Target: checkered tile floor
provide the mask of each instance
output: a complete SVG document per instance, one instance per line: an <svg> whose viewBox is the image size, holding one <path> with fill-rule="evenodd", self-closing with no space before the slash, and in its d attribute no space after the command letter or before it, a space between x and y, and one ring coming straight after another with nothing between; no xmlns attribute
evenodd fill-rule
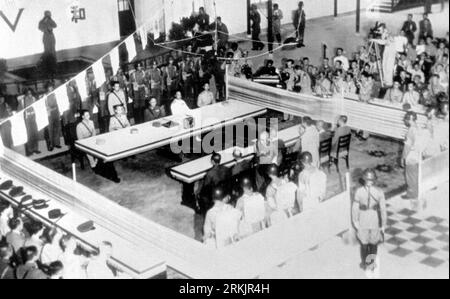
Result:
<svg viewBox="0 0 450 299"><path fill-rule="evenodd" d="M408 209L404 209L399 211L393 211L392 207L388 207L388 227L386 230L385 245L390 254L403 258L413 259L420 263L433 268L437 268L449 262L449 223L444 219L437 217L427 217L423 218L414 211Z"/></svg>

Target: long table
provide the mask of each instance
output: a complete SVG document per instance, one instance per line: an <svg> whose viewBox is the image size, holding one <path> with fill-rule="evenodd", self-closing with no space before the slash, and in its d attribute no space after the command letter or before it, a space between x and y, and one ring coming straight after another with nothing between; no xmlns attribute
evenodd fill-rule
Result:
<svg viewBox="0 0 450 299"><path fill-rule="evenodd" d="M184 129L183 122L186 116L172 116L121 130L82 140L76 141L76 147L80 150L84 152L107 162L111 162L149 151L155 149L204 133L209 132L227 126L236 124L244 120L264 114L267 112L266 108L256 105L233 100L228 101L192 110L191 116L195 117L195 127L188 129ZM172 121L176 125L170 128L163 126L156 126L154 125L167 123Z"/></svg>
<svg viewBox="0 0 450 299"><path fill-rule="evenodd" d="M12 177L1 171L0 172L0 184L8 180L12 180L15 186L23 186L26 194L31 196L35 199L43 199L48 200L48 208L38 210L31 208L27 209L24 213L34 219L43 222L46 226L56 227L68 234L73 236L88 250L96 249L101 242L106 241L111 242L113 246L113 255L110 262L112 266L126 273L129 277L139 279L147 279L155 277L164 276L166 271L166 262L157 256L161 256L160 252L145 252L129 241L120 237L111 231L95 222L95 230L86 233L82 233L77 230L78 226L90 220L78 212L73 208L43 193L22 181ZM17 207L22 197L12 198L7 191L0 191L0 197ZM64 215L62 218L53 220L49 219L48 212L54 209L60 209Z"/></svg>
<svg viewBox="0 0 450 299"><path fill-rule="evenodd" d="M188 184L192 184L204 178L208 170L212 168L210 161L212 156L210 155L204 157L178 165L170 169L169 171L172 177L181 182ZM218 153L222 155L221 165L231 168L236 165L233 155L234 150L239 150L243 155L243 161L253 160L255 154L254 150L254 146L250 146L247 148L233 147L220 152ZM278 135L279 139L283 141L287 147L294 146L299 137L299 125L298 125L280 131Z"/></svg>

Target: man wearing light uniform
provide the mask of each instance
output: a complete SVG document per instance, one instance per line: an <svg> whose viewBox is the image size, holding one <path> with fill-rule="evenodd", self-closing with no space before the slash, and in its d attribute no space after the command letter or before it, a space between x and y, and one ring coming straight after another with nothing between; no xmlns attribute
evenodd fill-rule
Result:
<svg viewBox="0 0 450 299"><path fill-rule="evenodd" d="M312 164L318 167L320 163L319 153L320 143L320 135L317 129L313 124L312 118L306 117L303 119L303 123L300 129L300 139L294 147L294 152L301 151L302 153L307 152L311 153L312 159Z"/></svg>
<svg viewBox="0 0 450 299"><path fill-rule="evenodd" d="M115 115L111 117L110 121L109 132L117 131L120 130L131 127L130 123L126 116L124 106L122 105L117 105L114 107Z"/></svg>
<svg viewBox="0 0 450 299"><path fill-rule="evenodd" d="M142 123L144 118L145 101L146 93L147 93L146 89L148 89L147 85L147 78L141 62L136 65L136 71L130 75L130 79L133 86L134 94L134 113L135 123L138 124Z"/></svg>
<svg viewBox="0 0 450 299"><path fill-rule="evenodd" d="M417 126L417 113L410 111L405 116L405 125L409 128L406 136L402 158L402 164L405 168L405 176L407 187L407 194L401 197L406 200L411 200L414 208L419 198L419 183L418 179L419 173L419 163L422 158L424 149L429 142L426 137L426 134Z"/></svg>
<svg viewBox="0 0 450 299"><path fill-rule="evenodd" d="M111 117L115 115L114 107L118 105L123 105L124 109L124 113L127 114L127 103L125 93L120 86L120 82L114 80L111 84L113 88L112 92L109 94L108 99L108 110Z"/></svg>
<svg viewBox="0 0 450 299"><path fill-rule="evenodd" d="M383 242L383 235L387 222L387 216L385 196L382 190L375 186L377 178L375 171L371 169L364 171L363 181L364 179L364 186L358 189L356 192L352 208L352 221L357 231L357 236L361 244L362 266L365 271L368 278L378 278L379 274L379 262L377 257L378 251L378 244Z"/></svg>
<svg viewBox="0 0 450 299"><path fill-rule="evenodd" d="M251 235L260 231L264 228L265 224L266 212L266 207L264 197L259 193L253 192L253 186L252 181L248 178L243 178L241 182L241 186L243 190L243 196L237 200L236 208L241 212L243 216L240 226L240 233L241 237L245 237Z"/></svg>
<svg viewBox="0 0 450 299"><path fill-rule="evenodd" d="M215 187L212 192L212 199L214 202L214 206L207 212L205 220L204 231L204 242L212 247L221 248L231 244L237 241L239 236L239 223L242 215L240 211L229 205L229 200L230 198L226 193L224 189L220 187Z"/></svg>
<svg viewBox="0 0 450 299"><path fill-rule="evenodd" d="M89 138L96 136L96 132L93 121L90 120L90 115L89 111L85 110L84 109L81 113L82 121L78 124L76 128L77 136L78 140L81 140ZM87 155L91 168L94 169L96 168L98 161L97 159L92 156L88 155Z"/></svg>
<svg viewBox="0 0 450 299"><path fill-rule="evenodd" d="M308 152L305 152L301 155L300 159L305 169L299 174L298 181L298 189L297 198L301 212L309 210L314 209L324 200L326 195L327 181L327 177L325 173L317 168L313 163L312 155Z"/></svg>
<svg viewBox="0 0 450 299"><path fill-rule="evenodd" d="M210 88L209 83L205 83L204 86L204 91L201 93L200 93L198 97L197 106L201 108L202 107L216 103L216 98L215 100L214 95L210 90Z"/></svg>

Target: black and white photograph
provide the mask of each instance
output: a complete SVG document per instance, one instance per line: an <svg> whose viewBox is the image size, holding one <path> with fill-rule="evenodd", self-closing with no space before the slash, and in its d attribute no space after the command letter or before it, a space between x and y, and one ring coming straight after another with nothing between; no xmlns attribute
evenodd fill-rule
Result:
<svg viewBox="0 0 450 299"><path fill-rule="evenodd" d="M173 294L193 297L274 295L279 289L276 280L384 280L449 279L449 0L0 0L0 280L165 280Z"/></svg>

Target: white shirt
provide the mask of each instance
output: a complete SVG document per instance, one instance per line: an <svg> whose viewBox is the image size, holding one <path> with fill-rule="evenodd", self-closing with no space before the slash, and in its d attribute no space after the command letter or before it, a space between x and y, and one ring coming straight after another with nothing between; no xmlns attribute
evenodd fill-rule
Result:
<svg viewBox="0 0 450 299"><path fill-rule="evenodd" d="M297 189L297 185L291 182L286 182L281 185L278 189L276 195L276 206L277 210L279 210L284 211L293 209L295 205L296 195Z"/></svg>
<svg viewBox="0 0 450 299"><path fill-rule="evenodd" d="M9 216L5 214L0 217L0 239L2 236L6 236L6 234L10 232L10 229L8 225L9 217Z"/></svg>
<svg viewBox="0 0 450 299"><path fill-rule="evenodd" d="M184 116L190 113L191 111L184 100L181 100L175 99L171 105L171 107L172 115L183 116Z"/></svg>
<svg viewBox="0 0 450 299"><path fill-rule="evenodd" d="M61 247L57 244L45 244L42 250L40 259L42 263L47 265L53 262L58 261L62 254L63 253Z"/></svg>
<svg viewBox="0 0 450 299"><path fill-rule="evenodd" d="M251 195L244 194L237 202L236 208L241 211L243 215L244 221L250 224L254 224L260 222L264 220L266 216L266 210L264 197L258 193L254 193Z"/></svg>
<svg viewBox="0 0 450 299"><path fill-rule="evenodd" d="M342 55L340 56L338 56L334 58L334 64L337 61L341 61L343 69L346 71L348 71L350 67L349 61L348 58Z"/></svg>
<svg viewBox="0 0 450 299"><path fill-rule="evenodd" d="M397 52L405 52L405 48L408 43L408 39L404 36L396 36L394 39L394 41Z"/></svg>
<svg viewBox="0 0 450 299"><path fill-rule="evenodd" d="M204 231L207 238L206 243L210 240L215 243L217 248L221 248L231 243L234 237L239 235L239 223L242 216L241 212L233 207L227 204L222 204L224 205L215 206L211 209L208 212L205 219L205 224Z"/></svg>

